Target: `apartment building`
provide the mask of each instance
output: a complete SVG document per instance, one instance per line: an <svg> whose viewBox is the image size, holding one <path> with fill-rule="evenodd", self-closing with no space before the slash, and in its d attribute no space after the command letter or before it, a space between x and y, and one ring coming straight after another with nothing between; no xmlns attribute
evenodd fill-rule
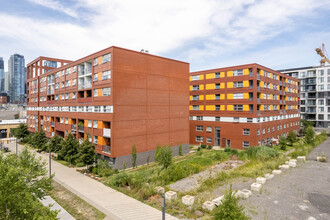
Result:
<svg viewBox="0 0 330 220"><path fill-rule="evenodd" d="M203 144L242 149L249 147L268 144L291 131L299 129L300 125L300 107L299 103L300 83L297 79L257 64L250 64L238 66L193 72L190 75L190 144Z"/></svg>
<svg viewBox="0 0 330 220"><path fill-rule="evenodd" d="M301 118L314 122L315 127L330 128L330 66L312 66L308 67L304 67L281 70L278 71L295 78L300 79L301 85Z"/></svg>
<svg viewBox="0 0 330 220"><path fill-rule="evenodd" d="M155 150L158 145L165 145L172 146L174 155L178 153L178 148L181 144L185 153L189 148L189 64L183 62L116 47L110 47L80 59L38 75L30 75L35 71L33 65L35 61L28 65L28 113L27 121L30 132L43 129L48 137L59 135L64 137L71 133L80 141L87 139L94 143L96 151L100 157L106 159L116 167L121 168L124 162L128 167L132 165L131 160L132 145L137 147L137 164L143 164L154 159Z"/></svg>

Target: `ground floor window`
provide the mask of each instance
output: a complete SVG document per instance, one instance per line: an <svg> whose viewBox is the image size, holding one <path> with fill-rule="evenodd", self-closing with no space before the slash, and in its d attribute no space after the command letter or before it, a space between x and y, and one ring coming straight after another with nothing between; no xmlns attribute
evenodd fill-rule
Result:
<svg viewBox="0 0 330 220"><path fill-rule="evenodd" d="M201 136L196 136L196 142L203 142L203 137Z"/></svg>
<svg viewBox="0 0 330 220"><path fill-rule="evenodd" d="M248 148L250 145L249 141L243 141L243 148Z"/></svg>
<svg viewBox="0 0 330 220"><path fill-rule="evenodd" d="M212 138L211 137L207 137L206 142L208 143L212 143Z"/></svg>

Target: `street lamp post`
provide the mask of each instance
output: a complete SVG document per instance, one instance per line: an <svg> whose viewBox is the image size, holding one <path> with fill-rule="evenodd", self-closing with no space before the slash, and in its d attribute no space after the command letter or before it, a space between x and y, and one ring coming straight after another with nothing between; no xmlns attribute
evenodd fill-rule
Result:
<svg viewBox="0 0 330 220"><path fill-rule="evenodd" d="M17 138L15 138L16 146L16 156L18 153L18 149Z"/></svg>
<svg viewBox="0 0 330 220"><path fill-rule="evenodd" d="M49 146L49 177L51 177L51 149Z"/></svg>
<svg viewBox="0 0 330 220"><path fill-rule="evenodd" d="M165 194L163 194L162 197L163 202L162 207L162 220L165 220Z"/></svg>

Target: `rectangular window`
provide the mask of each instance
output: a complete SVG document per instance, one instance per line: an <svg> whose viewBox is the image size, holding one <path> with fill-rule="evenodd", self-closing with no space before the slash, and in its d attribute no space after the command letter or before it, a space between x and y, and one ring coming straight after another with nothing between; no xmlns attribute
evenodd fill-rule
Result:
<svg viewBox="0 0 330 220"><path fill-rule="evenodd" d="M212 138L211 137L207 137L206 142L208 143L212 143Z"/></svg>
<svg viewBox="0 0 330 220"><path fill-rule="evenodd" d="M93 79L94 82L97 82L98 80L98 73L95 73Z"/></svg>
<svg viewBox="0 0 330 220"><path fill-rule="evenodd" d="M59 95L57 93L55 96L55 100L59 100Z"/></svg>
<svg viewBox="0 0 330 220"><path fill-rule="evenodd" d="M216 72L215 74L215 78L220 78L220 72Z"/></svg>
<svg viewBox="0 0 330 220"><path fill-rule="evenodd" d="M196 136L196 142L203 142L203 137L201 136Z"/></svg>
<svg viewBox="0 0 330 220"><path fill-rule="evenodd" d="M203 131L203 126L199 125L196 126L196 131Z"/></svg>
<svg viewBox="0 0 330 220"><path fill-rule="evenodd" d="M228 148L231 147L231 142L229 138L228 140L227 138L226 145Z"/></svg>
<svg viewBox="0 0 330 220"><path fill-rule="evenodd" d="M259 137L260 133L260 129L257 129L257 134Z"/></svg>
<svg viewBox="0 0 330 220"><path fill-rule="evenodd" d="M234 70L233 72L233 76L242 76L243 74L243 70L241 69L237 70Z"/></svg>
<svg viewBox="0 0 330 220"><path fill-rule="evenodd" d="M194 101L199 100L199 95L193 95L192 101L193 100Z"/></svg>
<svg viewBox="0 0 330 220"><path fill-rule="evenodd" d="M102 63L105 63L110 61L111 59L111 54L110 53L108 54L103 55L102 59Z"/></svg>
<svg viewBox="0 0 330 220"><path fill-rule="evenodd" d="M192 81L196 81L199 80L199 75L194 75L196 76L192 76Z"/></svg>
<svg viewBox="0 0 330 220"><path fill-rule="evenodd" d="M234 106L234 111L243 111L243 105L234 105L233 108Z"/></svg>
<svg viewBox="0 0 330 220"><path fill-rule="evenodd" d="M94 58L93 62L93 66L97 66L98 64L98 58Z"/></svg>
<svg viewBox="0 0 330 220"><path fill-rule="evenodd" d="M243 99L243 93L234 93L233 95L233 99Z"/></svg>
<svg viewBox="0 0 330 220"><path fill-rule="evenodd" d="M193 110L199 110L199 105L193 105Z"/></svg>
<svg viewBox="0 0 330 220"><path fill-rule="evenodd" d="M93 124L93 128L98 128L98 121L95 121L94 119Z"/></svg>
<svg viewBox="0 0 330 220"><path fill-rule="evenodd" d="M215 100L220 100L220 94L215 94Z"/></svg>
<svg viewBox="0 0 330 220"><path fill-rule="evenodd" d="M220 83L216 83L215 85L215 89L220 89Z"/></svg>
<svg viewBox="0 0 330 220"><path fill-rule="evenodd" d="M239 122L239 117L234 117L234 122Z"/></svg>
<svg viewBox="0 0 330 220"><path fill-rule="evenodd" d="M269 134L270 132L270 128L268 126L267 131Z"/></svg>
<svg viewBox="0 0 330 220"><path fill-rule="evenodd" d="M93 140L93 144L98 144L98 136L94 136Z"/></svg>
<svg viewBox="0 0 330 220"><path fill-rule="evenodd" d="M102 88L102 96L110 96L111 92L111 91L110 87L106 87L108 88Z"/></svg>
<svg viewBox="0 0 330 220"><path fill-rule="evenodd" d="M202 121L203 120L203 116L197 116L197 120Z"/></svg>
<svg viewBox="0 0 330 220"><path fill-rule="evenodd" d="M248 141L243 141L243 148L249 148L250 144L250 142Z"/></svg>
<svg viewBox="0 0 330 220"><path fill-rule="evenodd" d="M102 80L110 79L111 77L111 71L110 70L102 72Z"/></svg>
<svg viewBox="0 0 330 220"><path fill-rule="evenodd" d="M70 93L66 93L65 95L65 99L69 99L70 97Z"/></svg>
<svg viewBox="0 0 330 220"><path fill-rule="evenodd" d="M250 129L243 129L243 135L250 135Z"/></svg>
<svg viewBox="0 0 330 220"><path fill-rule="evenodd" d="M61 94L61 100L64 100L64 94Z"/></svg>
<svg viewBox="0 0 330 220"><path fill-rule="evenodd" d="M72 71L74 74L76 72L77 68L77 66L73 66Z"/></svg>
<svg viewBox="0 0 330 220"><path fill-rule="evenodd" d="M94 97L98 97L98 89L94 89L93 91L94 95Z"/></svg>
<svg viewBox="0 0 330 220"><path fill-rule="evenodd" d="M193 85L193 86L192 90L195 91L199 90L199 85Z"/></svg>
<svg viewBox="0 0 330 220"><path fill-rule="evenodd" d="M215 105L215 111L220 111L220 105Z"/></svg>
<svg viewBox="0 0 330 220"><path fill-rule="evenodd" d="M72 95L72 99L76 99L76 92L73 92Z"/></svg>
<svg viewBox="0 0 330 220"><path fill-rule="evenodd" d="M215 117L215 121L220 121L220 117Z"/></svg>
<svg viewBox="0 0 330 220"><path fill-rule="evenodd" d="M233 82L233 88L239 88L243 87L243 81L235 81L237 82Z"/></svg>
<svg viewBox="0 0 330 220"><path fill-rule="evenodd" d="M212 132L212 127L211 126L207 126L206 128L206 132Z"/></svg>
<svg viewBox="0 0 330 220"><path fill-rule="evenodd" d="M73 79L72 82L72 86L76 86L76 84L77 80L75 79Z"/></svg>
<svg viewBox="0 0 330 220"><path fill-rule="evenodd" d="M68 124L68 118L65 118L65 124Z"/></svg>
<svg viewBox="0 0 330 220"><path fill-rule="evenodd" d="M88 120L88 127L91 128L92 126L92 120Z"/></svg>
<svg viewBox="0 0 330 220"><path fill-rule="evenodd" d="M262 134L265 134L265 128L262 129Z"/></svg>
<svg viewBox="0 0 330 220"><path fill-rule="evenodd" d="M253 121L253 118L247 118L247 122L250 123L254 122Z"/></svg>

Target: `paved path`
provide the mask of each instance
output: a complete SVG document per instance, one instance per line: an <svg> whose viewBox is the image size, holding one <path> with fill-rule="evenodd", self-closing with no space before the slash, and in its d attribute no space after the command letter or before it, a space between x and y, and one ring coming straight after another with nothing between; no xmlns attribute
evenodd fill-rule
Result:
<svg viewBox="0 0 330 220"><path fill-rule="evenodd" d="M56 174L54 180L61 184L69 190L77 195L107 215L107 219L111 219L115 220L119 219L126 220L158 220L162 218L162 213L161 211L130 197L86 176L83 175L75 170L75 168L69 168L53 160L52 161L52 172ZM14 154L15 152L15 143L6 144ZM48 154L40 154L36 154L46 160L47 164L49 159ZM166 213L166 220L171 220L178 219ZM17 148L22 149L23 145L19 145Z"/></svg>
<svg viewBox="0 0 330 220"><path fill-rule="evenodd" d="M43 200L39 200L44 206L48 206L48 205L52 204L52 207L50 209L54 211L54 210L58 210L59 212L57 216L60 220L75 220L75 218L74 218L64 209L54 200L49 196L45 196Z"/></svg>

